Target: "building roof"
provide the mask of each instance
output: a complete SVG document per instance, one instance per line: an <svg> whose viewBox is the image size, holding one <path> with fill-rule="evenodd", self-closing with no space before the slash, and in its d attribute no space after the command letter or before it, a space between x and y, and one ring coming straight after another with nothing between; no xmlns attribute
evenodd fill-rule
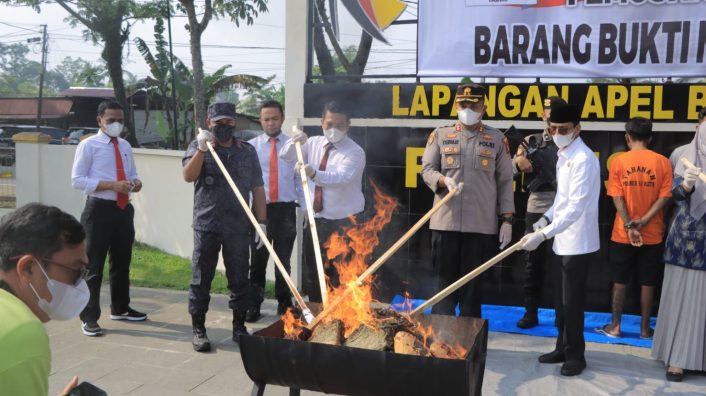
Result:
<svg viewBox="0 0 706 396"><path fill-rule="evenodd" d="M35 119L37 116L38 99L34 98L0 98L0 119ZM63 98L44 98L42 101L42 119L51 119L62 118L68 116L73 102L69 99Z"/></svg>
<svg viewBox="0 0 706 396"><path fill-rule="evenodd" d="M79 97L98 98L102 98L106 99L115 97L113 88L105 88L83 87L71 87L63 91L60 94L67 97Z"/></svg>

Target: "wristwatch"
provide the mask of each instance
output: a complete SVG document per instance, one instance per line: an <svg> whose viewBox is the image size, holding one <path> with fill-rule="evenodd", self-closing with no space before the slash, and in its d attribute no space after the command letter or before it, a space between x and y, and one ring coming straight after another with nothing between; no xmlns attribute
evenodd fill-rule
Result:
<svg viewBox="0 0 706 396"><path fill-rule="evenodd" d="M502 219L503 222L506 222L510 224L510 225L514 225L514 216L511 216L507 217L503 216Z"/></svg>

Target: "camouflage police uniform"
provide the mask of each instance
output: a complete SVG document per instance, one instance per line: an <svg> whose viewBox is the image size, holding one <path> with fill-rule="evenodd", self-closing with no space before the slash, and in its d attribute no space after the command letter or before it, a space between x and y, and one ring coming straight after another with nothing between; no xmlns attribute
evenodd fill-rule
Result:
<svg viewBox="0 0 706 396"><path fill-rule="evenodd" d="M247 216L209 150L205 153L202 169L194 184L194 206L193 210L194 250L192 257L192 278L189 291L189 313L194 316L207 313L210 299L210 289L218 260L218 254L221 248L230 292L229 306L236 315L240 314L244 317L248 307L249 233L252 226ZM233 137L233 146L225 147L216 144L214 148L242 195L247 199L253 188L264 185L259 161L254 147L239 139ZM186 151L183 161L184 166L198 150L198 143L193 140Z"/></svg>
<svg viewBox="0 0 706 396"><path fill-rule="evenodd" d="M498 130L481 123L475 130L467 130L459 121L456 125L438 128L430 134L422 159L422 178L435 194L435 204L448 193L448 189L437 186L440 177L449 177L464 185L460 194L449 201L431 217L430 226L432 233L432 260L434 274L437 280L437 290L443 289L493 256L497 251L497 240L499 215L503 213L514 213L513 176L508 144L503 134ZM455 305L459 302L461 316L481 317L480 302L481 278L477 278L434 306L433 313L454 314ZM485 93L481 86L475 93L481 97ZM457 93L457 100L462 95Z"/></svg>

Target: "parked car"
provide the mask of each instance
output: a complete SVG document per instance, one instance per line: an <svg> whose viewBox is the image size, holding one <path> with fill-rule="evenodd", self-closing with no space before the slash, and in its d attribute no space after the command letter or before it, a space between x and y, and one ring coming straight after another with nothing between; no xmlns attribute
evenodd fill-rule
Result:
<svg viewBox="0 0 706 396"><path fill-rule="evenodd" d="M0 125L0 147L14 147L14 142L12 138L15 134L23 132L36 132L38 127L31 125ZM50 144L62 144L62 138L67 134L66 130L54 127L46 126L40 126L40 132L51 136Z"/></svg>
<svg viewBox="0 0 706 396"><path fill-rule="evenodd" d="M80 141L83 136L89 134L94 134L99 131L99 127L70 127L68 131L62 139L62 144L77 145Z"/></svg>

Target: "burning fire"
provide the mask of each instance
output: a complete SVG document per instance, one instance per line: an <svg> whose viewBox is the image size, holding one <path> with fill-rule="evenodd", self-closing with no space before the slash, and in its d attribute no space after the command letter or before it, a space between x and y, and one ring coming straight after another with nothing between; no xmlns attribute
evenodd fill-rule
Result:
<svg viewBox="0 0 706 396"><path fill-rule="evenodd" d="M351 218L353 225L345 229L340 233L335 233L323 244L326 254L327 265L331 263L336 267L339 277L340 287L332 287L327 279L329 301L337 301L350 288L350 295L344 298L320 324L325 324L335 320L342 321L344 332L343 337L347 338L362 325L374 330L380 330L385 321L377 318L370 303L375 302L372 292L373 279L371 275L359 285L357 278L368 269L368 262L374 250L379 244L378 234L392 220L392 215L398 204L394 198L383 193L375 184L370 182L374 191L375 207L375 214L369 221L359 224L356 218ZM433 354L434 344L443 344L436 347L450 349L461 358L465 357L467 351L460 345L454 348L439 342L431 343L436 337L432 328L424 326L406 314L402 314L415 325L415 331L422 337L424 346L430 345L428 351ZM299 339L306 324L289 309L281 318L284 324L284 331L288 339ZM411 302L409 308L404 311L411 311Z"/></svg>

